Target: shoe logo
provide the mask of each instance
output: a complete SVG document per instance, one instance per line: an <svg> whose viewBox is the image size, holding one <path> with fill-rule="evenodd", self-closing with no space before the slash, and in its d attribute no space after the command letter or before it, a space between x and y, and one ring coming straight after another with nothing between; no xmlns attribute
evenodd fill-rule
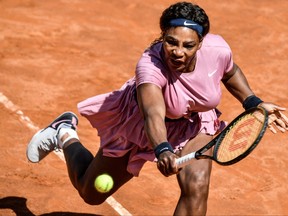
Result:
<svg viewBox="0 0 288 216"><path fill-rule="evenodd" d="M187 21L185 21L184 24L186 26L194 26L198 24L195 23L190 23Z"/></svg>
<svg viewBox="0 0 288 216"><path fill-rule="evenodd" d="M71 121L72 124L75 128L76 130L77 126L77 119L74 117L72 117L72 123Z"/></svg>
<svg viewBox="0 0 288 216"><path fill-rule="evenodd" d="M63 120L56 122L51 125L53 127L51 128L56 128L58 124L65 122L70 122L70 120Z"/></svg>
<svg viewBox="0 0 288 216"><path fill-rule="evenodd" d="M208 72L208 77L212 77L217 71L218 70L215 70L213 71L209 73Z"/></svg>

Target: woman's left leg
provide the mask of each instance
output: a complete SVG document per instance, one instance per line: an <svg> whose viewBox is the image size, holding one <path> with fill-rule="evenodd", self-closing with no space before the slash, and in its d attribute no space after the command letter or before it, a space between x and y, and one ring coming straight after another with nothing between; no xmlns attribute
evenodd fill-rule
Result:
<svg viewBox="0 0 288 216"><path fill-rule="evenodd" d="M133 175L127 171L127 167L129 162L130 152L121 157L108 157L103 155L103 149L99 149L95 157L77 140L71 140L68 146L63 149L65 157L70 180L73 185L77 190L85 202L91 205L97 205L101 204L111 195L115 192L123 185L133 178ZM94 186L94 182L97 176L102 175L100 174L107 173L113 178L114 184L113 188L107 193L101 193L96 190Z"/></svg>
<svg viewBox="0 0 288 216"><path fill-rule="evenodd" d="M174 215L205 215L207 210L207 203L209 191L210 176L212 167L212 161L204 159L202 160L195 160L190 164L186 166L181 170L177 176L178 183L181 190L181 194L177 205L175 210ZM193 139L188 142L181 152L181 156L197 150L202 147L206 144L214 137L201 133ZM212 150L208 150L207 154L211 154Z"/></svg>

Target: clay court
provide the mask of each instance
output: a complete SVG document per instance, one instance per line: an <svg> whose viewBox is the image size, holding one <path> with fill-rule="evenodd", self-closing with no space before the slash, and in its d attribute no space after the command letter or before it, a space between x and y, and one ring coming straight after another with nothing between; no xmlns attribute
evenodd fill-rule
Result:
<svg viewBox="0 0 288 216"><path fill-rule="evenodd" d="M172 215L179 195L179 191L175 176L167 178L161 175L154 163L147 163L141 173L139 178L135 178L123 187L101 206L91 206L84 203L70 183L61 154L51 154L38 164L29 163L25 154L27 144L36 129L43 127L62 112L70 110L78 114L76 104L88 97L117 89L128 79L134 75L134 68L142 52L159 34L158 21L162 10L176 1L166 0L109 0L48 0L0 0L0 7L0 138L1 142L0 161L1 165L0 182L0 215L6 216L19 215L43 215L58 216L85 215ZM230 45L234 55L234 60L242 69L246 75L254 92L265 101L271 101L288 109L288 73L286 68L288 64L288 2L284 0L199 0L195 2L205 9L210 18L212 33L222 35ZM268 130L261 143L249 157L237 164L225 167L215 164L212 173L207 215L288 215L288 133L273 134ZM95 154L99 145L97 133L83 117L79 117L79 136L84 145ZM230 121L243 110L240 104L223 88L223 96L219 109L223 112L222 119Z"/></svg>

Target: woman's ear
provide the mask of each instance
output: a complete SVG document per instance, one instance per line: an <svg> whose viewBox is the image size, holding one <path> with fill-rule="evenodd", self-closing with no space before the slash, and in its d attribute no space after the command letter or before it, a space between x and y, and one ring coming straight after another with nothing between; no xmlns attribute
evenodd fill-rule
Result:
<svg viewBox="0 0 288 216"><path fill-rule="evenodd" d="M198 47L198 51L202 46L203 40L203 37L199 43Z"/></svg>

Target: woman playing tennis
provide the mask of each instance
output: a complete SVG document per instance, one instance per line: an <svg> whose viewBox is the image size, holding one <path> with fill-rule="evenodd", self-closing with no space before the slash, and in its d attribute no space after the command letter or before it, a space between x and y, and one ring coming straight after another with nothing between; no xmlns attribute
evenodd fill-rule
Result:
<svg viewBox="0 0 288 216"><path fill-rule="evenodd" d="M197 160L179 170L176 164L175 159L190 152L197 150L209 142L217 132L225 126L218 118L220 114L217 108L221 98L221 82L227 89L240 103L245 109L261 105L269 111L269 126L272 131L276 132L275 126L284 133L288 128L288 118L281 112L286 109L271 103L264 102L254 94L241 70L233 60L230 47L221 36L208 33L210 26L208 16L202 8L189 2L180 2L172 5L163 11L160 20L161 37L155 40L140 58L135 71L135 76L129 80L118 90L89 98L78 104L79 113L89 120L92 126L96 128L101 139L100 148L95 157L80 143L76 130L78 120L75 114L68 112L61 115L45 128L34 135L27 148L28 159L33 162L38 162L56 148L63 149L71 182L77 190L84 201L92 205L100 204L123 185L138 174L146 161L157 161L157 166L161 173L166 176L176 174L181 193L173 215L205 215L207 208L207 202L212 162L208 160ZM93 185L95 178L103 173L108 173L114 180L115 185L109 193L103 194L96 191Z"/></svg>

